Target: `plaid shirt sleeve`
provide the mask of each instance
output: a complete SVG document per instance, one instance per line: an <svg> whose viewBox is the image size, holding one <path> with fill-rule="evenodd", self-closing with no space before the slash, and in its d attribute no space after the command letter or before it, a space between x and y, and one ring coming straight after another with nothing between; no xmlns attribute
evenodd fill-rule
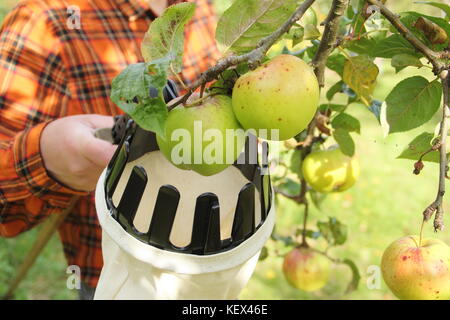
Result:
<svg viewBox="0 0 450 320"><path fill-rule="evenodd" d="M30 228L53 212L58 212L67 205L74 194L84 194L64 187L50 177L46 171L40 151L40 135L47 123L59 115L54 112L64 109L67 102L67 90L64 78L64 70L58 51L60 47L58 38L53 35L39 8L19 5L6 19L0 32L0 230L0 236L13 236Z"/></svg>

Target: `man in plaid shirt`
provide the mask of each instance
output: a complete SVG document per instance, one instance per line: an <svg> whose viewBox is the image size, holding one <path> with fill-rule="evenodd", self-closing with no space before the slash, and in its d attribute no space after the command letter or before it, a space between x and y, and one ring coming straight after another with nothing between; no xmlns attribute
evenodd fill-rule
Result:
<svg viewBox="0 0 450 320"><path fill-rule="evenodd" d="M85 288L95 288L102 268L101 233L95 210L93 193L98 177L115 151L115 147L104 141L94 138L93 132L96 128L111 127L113 123L112 116L122 113L109 99L112 79L128 65L143 60L140 51L140 44L150 24L167 6L180 1L154 0L24 0L7 16L0 31L0 236L13 237L35 226L52 214L58 214L68 207L74 195L81 196L74 209L58 229L68 264L80 266L82 279ZM186 28L186 40L182 78L188 85L220 57L214 41L215 16L210 0L189 0L198 4L194 18ZM74 17L69 15L79 9L79 25L69 23Z"/></svg>

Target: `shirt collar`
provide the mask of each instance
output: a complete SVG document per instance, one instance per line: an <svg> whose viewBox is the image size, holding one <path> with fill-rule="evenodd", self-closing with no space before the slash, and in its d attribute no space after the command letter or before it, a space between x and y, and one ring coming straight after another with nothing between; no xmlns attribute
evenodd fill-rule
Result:
<svg viewBox="0 0 450 320"><path fill-rule="evenodd" d="M135 21L140 18L145 17L149 17L153 20L157 17L150 7L147 0L116 0L117 5L124 15L128 17L129 21Z"/></svg>

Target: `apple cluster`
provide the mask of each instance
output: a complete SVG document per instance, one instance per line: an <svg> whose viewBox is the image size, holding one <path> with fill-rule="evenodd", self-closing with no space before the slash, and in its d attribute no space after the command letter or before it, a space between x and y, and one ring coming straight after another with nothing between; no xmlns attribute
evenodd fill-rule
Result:
<svg viewBox="0 0 450 320"><path fill-rule="evenodd" d="M209 176L221 172L235 161L241 152L247 132L251 132L262 138L273 140L286 140L292 138L304 130L315 115L319 102L319 87L317 79L312 69L301 59L291 55L279 55L258 68L243 75L236 81L231 97L224 95L216 95L201 99L196 95L191 96L186 106L178 106L171 111L166 122L165 137L157 136L158 144L162 152L168 160L181 169L192 170L202 175Z"/></svg>

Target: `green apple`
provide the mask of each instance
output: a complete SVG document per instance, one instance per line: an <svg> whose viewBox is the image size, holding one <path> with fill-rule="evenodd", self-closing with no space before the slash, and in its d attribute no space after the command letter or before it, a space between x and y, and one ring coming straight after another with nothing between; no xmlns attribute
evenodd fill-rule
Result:
<svg viewBox="0 0 450 320"><path fill-rule="evenodd" d="M384 252L381 265L384 280L390 289L399 299L408 300L446 300L450 299L450 249L447 244L437 239L423 239L419 246L419 237L415 236L406 236L392 243Z"/></svg>
<svg viewBox="0 0 450 320"><path fill-rule="evenodd" d="M306 291L313 291L321 289L328 282L331 266L330 260L322 254L315 251L309 248L299 247L289 252L284 258L283 265L283 272L287 281L294 287Z"/></svg>
<svg viewBox="0 0 450 320"><path fill-rule="evenodd" d="M190 105L199 95L195 95L188 102L187 106L178 106L169 112L165 129L165 138L157 135L157 142L163 155L178 168L186 170L192 170L204 176L214 175L224 170L236 160L240 153L245 142L245 133L234 115L230 97L223 95L209 97L196 104Z"/></svg>
<svg viewBox="0 0 450 320"><path fill-rule="evenodd" d="M327 150L313 152L306 157L302 164L302 170L303 176L308 184L315 190L322 193L337 192L341 192L348 189L353 186L359 176L360 170L358 158L345 156L339 148L332 148Z"/></svg>
<svg viewBox="0 0 450 320"><path fill-rule="evenodd" d="M303 60L291 55L279 55L256 69L241 76L234 85L232 97L233 109L239 121L245 130L254 129L260 138L267 138L273 140L286 140L295 136L305 129L314 116L319 102L319 87L317 79L313 71ZM271 134L271 130L278 130L278 137ZM268 133L265 137L263 129Z"/></svg>

